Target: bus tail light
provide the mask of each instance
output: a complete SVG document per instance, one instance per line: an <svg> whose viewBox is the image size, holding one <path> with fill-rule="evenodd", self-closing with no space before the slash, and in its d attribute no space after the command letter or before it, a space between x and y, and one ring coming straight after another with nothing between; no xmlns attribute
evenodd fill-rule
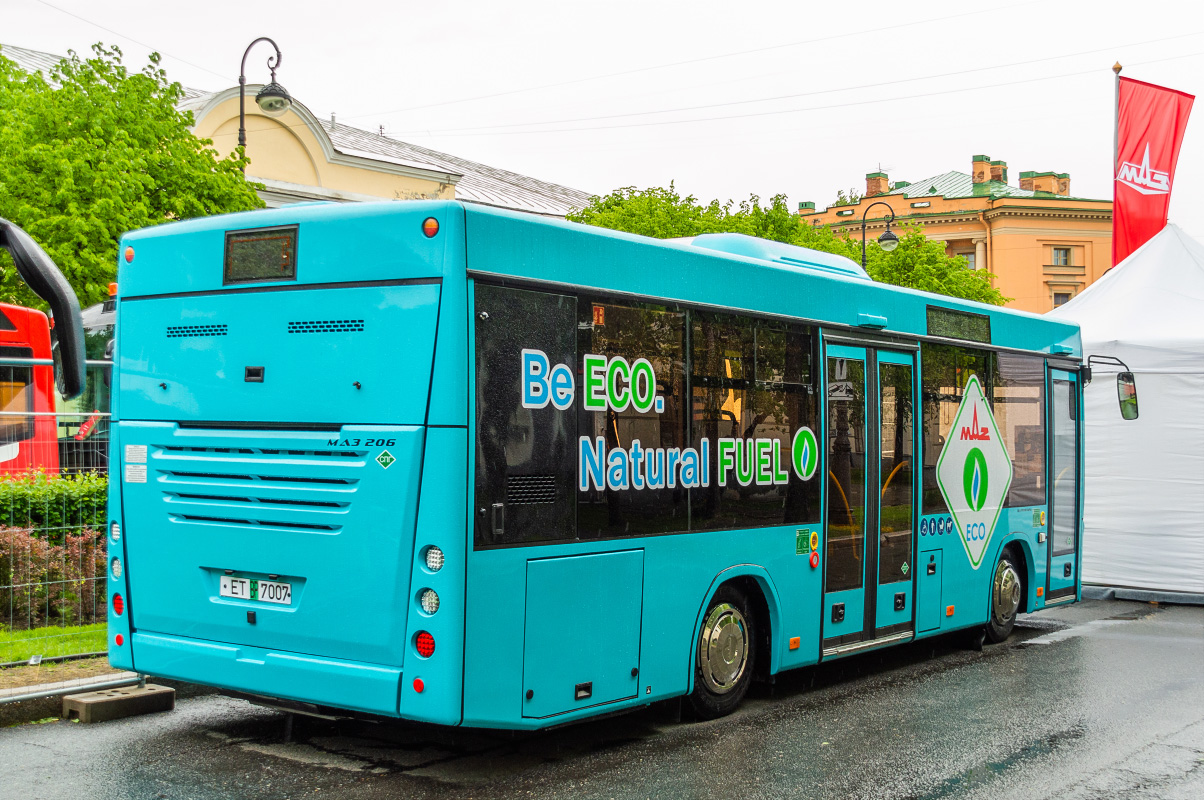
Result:
<svg viewBox="0 0 1204 800"><path fill-rule="evenodd" d="M427 658L431 657L435 650L435 641L433 637L429 632L422 631L417 634L415 641L415 646L420 656Z"/></svg>
<svg viewBox="0 0 1204 800"><path fill-rule="evenodd" d="M413 688L416 693L422 693L425 687L422 678L415 678L413 682Z"/></svg>
<svg viewBox="0 0 1204 800"><path fill-rule="evenodd" d="M114 594L112 600L112 604L115 615L120 616L124 613L124 600L121 594Z"/></svg>
<svg viewBox="0 0 1204 800"><path fill-rule="evenodd" d="M433 615L439 610L440 604L440 599L437 593L433 590L428 588L423 590L420 597L420 604L423 611L429 615Z"/></svg>
<svg viewBox="0 0 1204 800"><path fill-rule="evenodd" d="M427 238L432 238L439 232L439 221L432 217L429 217L424 220L422 224L422 231Z"/></svg>
<svg viewBox="0 0 1204 800"><path fill-rule="evenodd" d="M124 637L122 634L118 633L115 637L114 641L117 646L122 646L124 643Z"/></svg>
<svg viewBox="0 0 1204 800"><path fill-rule="evenodd" d="M437 572L444 566L445 558L443 551L439 547L432 545L427 548L424 556L426 567L432 573Z"/></svg>

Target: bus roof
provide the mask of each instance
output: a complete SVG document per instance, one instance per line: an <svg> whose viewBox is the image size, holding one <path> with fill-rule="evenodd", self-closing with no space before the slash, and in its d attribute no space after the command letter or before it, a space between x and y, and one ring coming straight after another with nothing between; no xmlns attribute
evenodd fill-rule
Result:
<svg viewBox="0 0 1204 800"><path fill-rule="evenodd" d="M121 259L120 296L222 290L220 270L202 280L196 267L215 262L188 249L211 249L218 260L224 231L286 225L323 225L322 233L302 234L298 248L299 284L423 277L449 277L463 268L466 251L469 273L787 317L887 335L971 339L932 332L930 309L960 312L989 320L988 345L1081 358L1079 326L1062 320L872 281L860 266L844 257L737 234L708 234L688 240L662 240L528 214L455 201L410 201L355 204L316 203L188 220L130 232L122 241L157 260L170 256L171 264L141 272ZM432 216L440 221L442 244L436 252L424 248L421 220ZM380 237L364 236L369 225L379 225ZM299 274L309 260L312 275Z"/></svg>

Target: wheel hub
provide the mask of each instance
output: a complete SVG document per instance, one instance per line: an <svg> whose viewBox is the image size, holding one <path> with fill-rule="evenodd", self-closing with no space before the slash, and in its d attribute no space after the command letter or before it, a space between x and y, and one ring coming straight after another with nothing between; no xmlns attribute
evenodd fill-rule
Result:
<svg viewBox="0 0 1204 800"><path fill-rule="evenodd" d="M705 621L701 637L699 661L703 680L709 690L717 694L724 694L735 688L746 670L748 661L748 627L742 613L733 605L725 603L715 607Z"/></svg>
<svg viewBox="0 0 1204 800"><path fill-rule="evenodd" d="M1021 597L1020 578L1011 564L1006 561L1001 561L998 566L994 577L992 611L993 619L997 625L1005 625L1018 611Z"/></svg>

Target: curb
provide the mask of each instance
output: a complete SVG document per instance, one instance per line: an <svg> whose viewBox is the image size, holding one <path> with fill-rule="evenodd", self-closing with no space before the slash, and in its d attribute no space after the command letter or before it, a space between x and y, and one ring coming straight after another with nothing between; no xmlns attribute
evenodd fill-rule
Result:
<svg viewBox="0 0 1204 800"><path fill-rule="evenodd" d="M1082 585L1082 598L1093 600L1121 600L1143 602L1153 602L1167 604L1204 606L1204 594L1150 590L1094 585Z"/></svg>

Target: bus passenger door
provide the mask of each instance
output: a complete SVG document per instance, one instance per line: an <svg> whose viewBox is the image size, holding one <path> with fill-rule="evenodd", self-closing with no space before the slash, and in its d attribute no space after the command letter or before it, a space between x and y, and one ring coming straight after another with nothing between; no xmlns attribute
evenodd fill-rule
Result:
<svg viewBox="0 0 1204 800"><path fill-rule="evenodd" d="M1080 425L1078 380L1076 373L1050 369L1050 411L1049 415L1051 499L1050 508L1046 604L1075 597L1079 564L1079 460Z"/></svg>
<svg viewBox="0 0 1204 800"><path fill-rule="evenodd" d="M912 636L914 628L913 563L915 392L914 354L829 344L826 349L827 384L826 401L827 477L825 576L822 655L829 657Z"/></svg>

